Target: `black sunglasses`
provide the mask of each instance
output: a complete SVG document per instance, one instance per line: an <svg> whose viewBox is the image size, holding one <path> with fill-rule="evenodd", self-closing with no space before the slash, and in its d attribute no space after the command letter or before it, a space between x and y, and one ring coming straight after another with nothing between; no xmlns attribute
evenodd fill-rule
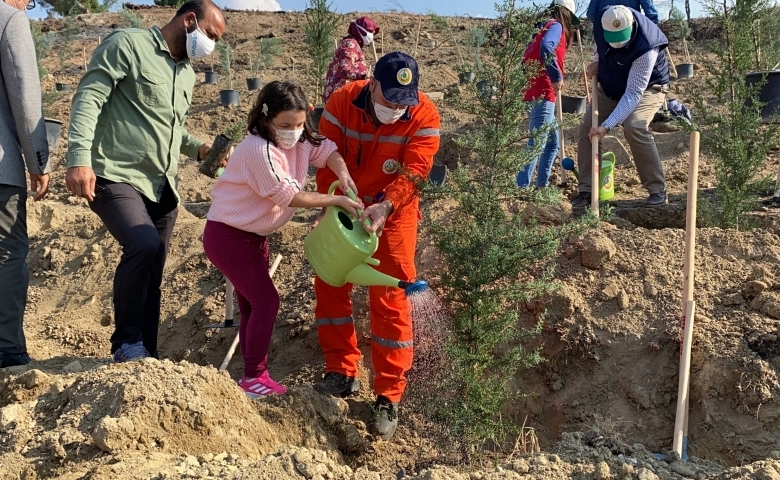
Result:
<svg viewBox="0 0 780 480"><path fill-rule="evenodd" d="M26 10L33 10L36 6L35 0L30 0L26 7Z"/></svg>

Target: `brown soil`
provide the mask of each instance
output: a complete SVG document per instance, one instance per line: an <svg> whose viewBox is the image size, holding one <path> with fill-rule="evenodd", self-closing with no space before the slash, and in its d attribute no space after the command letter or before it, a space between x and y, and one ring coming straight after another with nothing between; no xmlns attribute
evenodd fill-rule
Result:
<svg viewBox="0 0 780 480"><path fill-rule="evenodd" d="M112 319L111 280L121 250L83 201L70 196L64 188L65 133L55 160L51 195L43 202L29 205L31 288L25 327L34 364L0 372L0 470L2 478L126 479L209 478L277 479L298 478L393 479L400 468L420 478L439 479L780 478L780 386L776 372L780 362L780 282L774 281L780 267L780 240L776 218L765 211L757 213L765 228L747 233L709 229L698 230L696 269L697 312L691 389L690 462L658 460L649 453L670 451L675 409L680 328L683 240L681 217L687 178L688 134L675 132L656 135L668 178L671 206L651 213L634 206L645 195L632 166L619 166L616 217L585 238L572 240L561 248L558 273L561 289L550 297L528 303L522 321L532 322L547 308L543 340L545 364L514 379L518 389L531 395L519 404L506 406L506 416L534 428L545 454L500 456L491 467L467 474L474 466L426 468L439 451L407 416L392 442L379 441L368 432L370 392L364 389L356 400L338 401L314 394L309 385L322 374L322 361L313 320L312 272L303 255L302 242L314 213L303 211L271 239L272 253L285 256L275 278L283 302L272 345L270 367L274 377L292 388L287 396L252 403L234 385L243 367L238 352L226 375L216 372L233 338L235 330L204 330L201 326L223 320L224 279L205 258L200 241L212 181L197 174L197 163L183 158L180 167L182 205L167 266L160 342L163 359L119 366L107 360ZM188 129L205 140L245 117L252 103L244 84L257 36L272 33L284 40L284 53L263 79L288 78L308 84L300 73L306 64L297 13L230 12L227 37L237 52L234 82L244 99L238 109L217 107L218 86L197 84ZM456 70L458 52L443 40L424 16L418 47L415 41L419 16L373 13L385 30L384 50L417 50L424 91L450 91L456 86L444 67ZM452 142L474 120L442 104L443 146L436 160L453 166L469 156ZM120 19L117 14L78 16L79 32L72 51L89 53ZM54 51L47 62L51 75L42 82L48 91L56 80L76 83L82 71L80 53L61 70ZM439 268L429 240L423 234L418 251L419 274L435 282ZM368 354L369 341L364 290L355 297L361 348ZM146 25L166 23L172 9L138 10ZM699 182L705 189L714 186L713 164L703 151ZM48 115L68 122L69 95L56 101ZM576 118L566 130L568 155L575 156ZM535 212L554 222L569 215L565 209ZM674 86L683 102L696 80ZM476 20L454 19L461 35ZM47 19L43 29L57 32L62 23ZM778 157L767 158L766 174L773 173ZM201 72L209 63L200 61L194 66Z"/></svg>

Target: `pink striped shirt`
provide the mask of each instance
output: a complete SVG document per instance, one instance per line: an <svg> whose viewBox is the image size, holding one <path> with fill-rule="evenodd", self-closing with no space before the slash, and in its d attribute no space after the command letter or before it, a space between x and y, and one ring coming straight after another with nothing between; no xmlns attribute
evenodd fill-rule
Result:
<svg viewBox="0 0 780 480"><path fill-rule="evenodd" d="M249 135L236 147L225 170L213 187L211 193L213 201L207 216L209 220L220 222L245 231L263 235L267 235L279 229L293 217L297 208L288 206L294 195L304 190L309 164L321 169L325 166L328 158L337 148L333 142L325 139L318 148L307 142L298 142L294 148L286 150L275 147L272 143L256 135Z"/></svg>

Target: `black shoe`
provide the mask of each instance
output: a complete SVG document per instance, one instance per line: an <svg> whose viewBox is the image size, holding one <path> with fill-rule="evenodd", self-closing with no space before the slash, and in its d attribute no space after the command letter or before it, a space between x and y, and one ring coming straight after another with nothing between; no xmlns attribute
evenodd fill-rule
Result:
<svg viewBox="0 0 780 480"><path fill-rule="evenodd" d="M379 395L373 407L374 426L378 434L385 440L389 440L394 434L398 425L398 403L392 403L386 397Z"/></svg>
<svg viewBox="0 0 780 480"><path fill-rule="evenodd" d="M319 393L325 395L331 395L345 397L352 395L360 390L360 381L355 377L351 377L335 372L327 372L322 380L314 385L314 390Z"/></svg>
<svg viewBox="0 0 780 480"><path fill-rule="evenodd" d="M16 354L4 353L0 352L0 368L3 368L15 366L25 365L29 364L32 360L27 353L20 353Z"/></svg>
<svg viewBox="0 0 780 480"><path fill-rule="evenodd" d="M589 207L591 202L591 192L580 192L571 203L573 209L583 209Z"/></svg>
<svg viewBox="0 0 780 480"><path fill-rule="evenodd" d="M659 192L657 193L650 194L646 201L645 200L644 206L649 207L656 207L665 205L667 202L667 197L666 192Z"/></svg>

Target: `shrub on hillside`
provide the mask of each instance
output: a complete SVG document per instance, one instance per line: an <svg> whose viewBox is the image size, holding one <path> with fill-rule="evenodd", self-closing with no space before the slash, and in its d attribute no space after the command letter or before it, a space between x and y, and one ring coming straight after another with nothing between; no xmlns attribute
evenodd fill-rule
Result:
<svg viewBox="0 0 780 480"><path fill-rule="evenodd" d="M705 224L727 228L745 229L749 226L745 220L745 214L754 209L759 191L758 185L766 185L758 175L770 150L778 144L780 130L777 124L763 124L760 111L763 105L757 99L761 85L747 85L745 75L756 70L756 32L750 26L756 26L759 19L771 17L775 9L764 0L727 0L723 2L711 0L704 4L707 11L716 20L724 35L722 41L713 44L714 64L708 67L711 74L704 79L704 88L694 90L693 99L695 124L690 127L700 131L703 146L714 159L717 182L715 201L702 204L702 219Z"/></svg>
<svg viewBox="0 0 780 480"><path fill-rule="evenodd" d="M556 188L526 191L519 190L514 183L518 170L539 154L544 142L535 142L536 148L526 147L528 113L531 106L522 100L530 76L521 59L536 22L534 11L515 8L513 0L506 0L496 8L503 28L490 30L482 52L486 67L483 71L487 84L472 87L456 102L458 107L473 113L480 119L467 134L461 136L457 143L473 152L476 160L453 171L443 187L421 184L427 198L450 206L446 214L431 207L426 209L431 237L447 268L442 272L440 292L452 316L450 336L444 335L449 360L433 384L419 385L411 376L410 401L431 420L447 429L450 440L466 455L489 441L500 446L522 428L501 416L502 409L529 392L519 392L513 379L519 373L542 362L536 338L541 330L541 321L520 321L519 312L523 303L553 290L554 261L562 240L573 233L583 231L589 218L560 225L540 225L530 213L531 206L554 205L562 200ZM536 135L546 134L549 130L540 129Z"/></svg>

